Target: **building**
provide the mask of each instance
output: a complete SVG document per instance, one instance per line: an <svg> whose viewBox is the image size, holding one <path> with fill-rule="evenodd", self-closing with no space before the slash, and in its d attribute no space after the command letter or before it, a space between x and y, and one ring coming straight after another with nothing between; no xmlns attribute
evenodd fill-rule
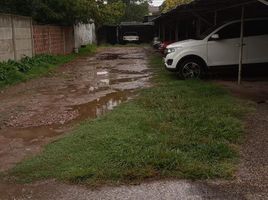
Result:
<svg viewBox="0 0 268 200"><path fill-rule="evenodd" d="M194 0L193 2L185 5L178 6L172 10L166 13L161 14L161 15L153 20L155 22L156 30L156 34L161 40L166 41L178 41L191 38L197 38L203 33L210 28L228 21L239 19L241 19L241 8L244 7L245 11L245 18L268 17L268 7L260 1L266 1L264 0L198 0Z"/></svg>

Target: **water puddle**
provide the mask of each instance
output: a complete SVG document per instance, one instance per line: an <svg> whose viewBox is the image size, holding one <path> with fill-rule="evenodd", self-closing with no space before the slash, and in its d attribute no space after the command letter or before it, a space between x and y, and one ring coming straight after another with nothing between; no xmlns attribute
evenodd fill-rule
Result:
<svg viewBox="0 0 268 200"><path fill-rule="evenodd" d="M63 130L58 129L55 127L56 128L50 127L30 127L28 128L22 128L24 129L17 128L13 128L6 130L2 130L1 129L0 134L8 139L21 139L25 142L30 143L36 142L41 139L48 137L54 137L63 133Z"/></svg>
<svg viewBox="0 0 268 200"><path fill-rule="evenodd" d="M124 102L130 99L134 96L134 92L128 91L121 91L117 92L111 93L101 98L99 98L93 101L86 104L75 106L73 107L78 109L79 111L79 117L74 121L81 121L85 119L93 119L99 117L107 112L112 110L119 105Z"/></svg>
<svg viewBox="0 0 268 200"><path fill-rule="evenodd" d="M105 53L98 56L99 61L100 60L113 60L118 59L119 55L120 54L109 53Z"/></svg>
<svg viewBox="0 0 268 200"><path fill-rule="evenodd" d="M102 97L98 98L93 101L89 102L85 104L77 105L69 107L70 108L66 110L76 110L78 114L76 118L70 121L66 124L54 124L50 126L42 126L22 128L8 128L0 130L0 136L10 139L22 139L26 143L32 143L40 141L46 138L52 138L58 136L62 134L68 130L74 125L84 120L89 119L93 119L101 116L109 111L113 110L116 107L122 103L130 99L135 95L135 91L117 91L119 92L110 93Z"/></svg>

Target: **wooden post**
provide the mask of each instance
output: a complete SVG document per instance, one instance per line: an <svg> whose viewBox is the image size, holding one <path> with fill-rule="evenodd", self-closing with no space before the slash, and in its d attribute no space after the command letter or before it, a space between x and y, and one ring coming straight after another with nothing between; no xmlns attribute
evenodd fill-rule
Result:
<svg viewBox="0 0 268 200"><path fill-rule="evenodd" d="M178 22L176 21L175 34L175 41L178 41Z"/></svg>
<svg viewBox="0 0 268 200"><path fill-rule="evenodd" d="M243 59L244 41L244 20L245 8L246 7L242 6L241 15L241 25L240 40L240 46L239 61L238 79L238 83L240 86L241 82L241 75L242 71Z"/></svg>
<svg viewBox="0 0 268 200"><path fill-rule="evenodd" d="M61 27L62 31L63 43L63 50L65 56L66 54L66 40L65 31L67 28L65 30L65 27Z"/></svg>
<svg viewBox="0 0 268 200"><path fill-rule="evenodd" d="M161 41L161 25L159 21L158 28L158 37Z"/></svg>
<svg viewBox="0 0 268 200"><path fill-rule="evenodd" d="M47 28L48 30L49 44L49 54L52 54L51 45L51 38L50 27L48 24Z"/></svg>
<svg viewBox="0 0 268 200"><path fill-rule="evenodd" d="M32 56L36 55L35 54L34 43L34 31L33 24L33 20L31 17L30 21L31 33L31 40L32 52Z"/></svg>
<svg viewBox="0 0 268 200"><path fill-rule="evenodd" d="M196 23L196 36L200 36L201 32L201 22L200 18L197 18Z"/></svg>
<svg viewBox="0 0 268 200"><path fill-rule="evenodd" d="M17 27L15 27L14 18L16 16L11 15L12 30L12 40L13 46L14 56L14 60L15 60L19 59L17 57L16 42L15 28Z"/></svg>
<svg viewBox="0 0 268 200"><path fill-rule="evenodd" d="M116 29L116 41L118 45L119 43L119 26L117 26Z"/></svg>
<svg viewBox="0 0 268 200"><path fill-rule="evenodd" d="M170 28L169 33L169 41L173 40L172 39L172 32Z"/></svg>
<svg viewBox="0 0 268 200"><path fill-rule="evenodd" d="M217 13L218 15L217 11L215 11L214 16L214 25L217 25Z"/></svg>
<svg viewBox="0 0 268 200"><path fill-rule="evenodd" d="M162 38L163 36L162 40L165 41L166 37L165 36L165 26L166 25L162 24L162 35L163 33Z"/></svg>

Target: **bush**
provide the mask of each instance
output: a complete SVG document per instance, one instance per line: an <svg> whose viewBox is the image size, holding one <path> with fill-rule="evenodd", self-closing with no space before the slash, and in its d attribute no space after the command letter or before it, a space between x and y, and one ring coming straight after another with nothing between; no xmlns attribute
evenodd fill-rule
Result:
<svg viewBox="0 0 268 200"><path fill-rule="evenodd" d="M44 54L42 55L38 55L32 58L28 57L24 57L19 61L14 61L10 60L6 62L0 62L0 88L3 86L12 84L27 80L41 75L46 73L52 68L57 66L68 62L75 58L77 56L84 55L92 53L94 53L97 49L95 45L88 45L84 48L80 49L79 54L60 55L56 56Z"/></svg>
<svg viewBox="0 0 268 200"><path fill-rule="evenodd" d="M49 66L58 64L62 63L62 59L64 56L41 55L40 55L38 55L32 58L28 57L23 58L19 61L14 61L10 60L5 62L0 62L0 85L6 85L14 83L21 81L26 80L28 75L33 71L34 71L38 68L48 68Z"/></svg>

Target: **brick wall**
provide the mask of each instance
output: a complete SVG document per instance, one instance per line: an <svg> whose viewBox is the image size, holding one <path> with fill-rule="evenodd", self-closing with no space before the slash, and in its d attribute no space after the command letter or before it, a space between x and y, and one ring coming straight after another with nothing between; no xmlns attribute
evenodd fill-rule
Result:
<svg viewBox="0 0 268 200"><path fill-rule="evenodd" d="M0 61L15 60L19 60L23 57L27 56L31 57L35 54L53 54L55 55L72 53L75 46L74 32L74 28L71 26L63 26L41 25L33 25L31 18L27 17L0 14Z"/></svg>
<svg viewBox="0 0 268 200"><path fill-rule="evenodd" d="M71 27L52 26L48 25L35 25L33 26L33 30L34 48L35 54L52 54L56 55L63 54L67 54L72 52L74 47L74 37L73 28Z"/></svg>
<svg viewBox="0 0 268 200"><path fill-rule="evenodd" d="M65 51L66 53L70 53L74 51L73 50L75 46L74 30L73 27L64 27L63 31L64 29L65 43L64 41Z"/></svg>

